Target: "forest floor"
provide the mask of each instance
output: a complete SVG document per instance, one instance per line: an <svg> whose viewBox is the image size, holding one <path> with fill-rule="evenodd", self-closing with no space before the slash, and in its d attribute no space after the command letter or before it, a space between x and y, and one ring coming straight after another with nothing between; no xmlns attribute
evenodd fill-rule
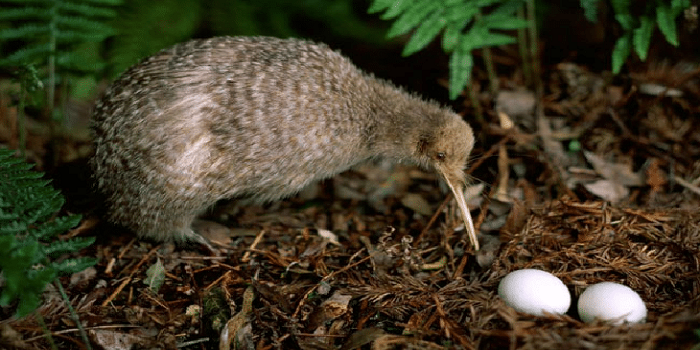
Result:
<svg viewBox="0 0 700 350"><path fill-rule="evenodd" d="M97 243L79 254L98 258L97 265L79 274L60 279L94 347L108 349L218 349L222 338L238 343L238 349L653 349L660 348L699 349L700 341L700 73L697 67L649 65L646 71L614 79L569 62L546 68L541 109L535 109L535 95L519 89L479 95L484 115L479 121L468 101L459 111L474 126L477 142L468 171L473 180L467 192L483 248L476 253L469 244L455 204L433 173L407 165L392 166L381 161L361 165L332 179L314 185L293 198L260 207L234 201L223 203L207 214L199 229L222 250L220 257L202 249L139 241L128 230L107 225L67 189L68 210L85 215L81 225L66 235L98 236ZM534 316L514 311L497 294L498 283L508 272L526 268L545 269L561 279L573 295L572 307L566 315ZM649 313L644 323L616 325L580 322L575 301L586 287L602 281L618 282L635 290L645 302ZM79 332L58 292L49 288L39 312L58 349L85 349ZM51 174L57 187L65 190L66 177L85 186L90 172L82 165L90 150L89 139L83 133L62 143L59 160L68 163ZM51 349L37 317L1 322L0 349ZM30 157L41 166L47 141L38 133L29 135ZM12 144L12 108L3 105L0 142ZM150 282L153 275L165 277L161 287Z"/></svg>

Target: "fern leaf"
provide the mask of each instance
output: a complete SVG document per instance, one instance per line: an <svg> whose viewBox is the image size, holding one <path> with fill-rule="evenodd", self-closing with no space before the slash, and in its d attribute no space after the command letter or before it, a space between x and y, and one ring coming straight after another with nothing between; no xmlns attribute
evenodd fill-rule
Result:
<svg viewBox="0 0 700 350"><path fill-rule="evenodd" d="M40 294L28 293L23 295L20 299L16 313L17 318L22 317L31 313L39 307L41 301L39 297Z"/></svg>
<svg viewBox="0 0 700 350"><path fill-rule="evenodd" d="M123 4L123 0L82 0L84 1L95 5L110 6L116 6L121 5Z"/></svg>
<svg viewBox="0 0 700 350"><path fill-rule="evenodd" d="M629 8L630 4L630 0L611 0L611 4L613 8L615 14L615 18L620 24L624 31L631 31L635 27L634 18L631 14Z"/></svg>
<svg viewBox="0 0 700 350"><path fill-rule="evenodd" d="M451 52L457 45L461 36L463 30L469 22L471 20L465 20L461 23L449 23L443 35L442 40L442 47L445 52Z"/></svg>
<svg viewBox="0 0 700 350"><path fill-rule="evenodd" d="M40 297L44 290L46 285L56 278L56 274L54 270L45 266L39 270L29 270L27 274L27 278L23 281L21 293L19 299L19 304L16 313L17 317L21 317L34 311L40 304Z"/></svg>
<svg viewBox="0 0 700 350"><path fill-rule="evenodd" d="M0 234L2 234L2 229L6 228L7 226L12 224L19 219L19 215L18 215L8 208L12 205L10 203L0 198L0 222L3 225L0 225Z"/></svg>
<svg viewBox="0 0 700 350"><path fill-rule="evenodd" d="M613 74L618 74L620 71L622 66L629 56L631 49L632 41L631 36L627 35L618 39L618 40L614 46L612 54L612 66Z"/></svg>
<svg viewBox="0 0 700 350"><path fill-rule="evenodd" d="M54 236L62 232L65 232L74 227L80 222L80 215L72 215L70 216L63 216L42 224L30 230L30 234L39 239L45 240ZM58 197L59 201L48 204L43 208L44 212L36 214L43 214L49 211L49 213L58 211L62 207L63 197ZM46 216L42 216L36 215L40 218L46 218ZM52 211L49 210L55 208L59 208Z"/></svg>
<svg viewBox="0 0 700 350"><path fill-rule="evenodd" d="M7 21L16 20L24 20L38 18L46 18L46 9L38 7L23 7L25 8L3 9L0 13L0 20L9 20Z"/></svg>
<svg viewBox="0 0 700 350"><path fill-rule="evenodd" d="M474 18L479 12L479 7L465 7L463 3L459 6L447 7L445 11L444 10L446 20L450 23L460 23L464 21L468 22L474 19Z"/></svg>
<svg viewBox="0 0 700 350"><path fill-rule="evenodd" d="M74 227L79 223L81 219L81 215L71 215L57 218L52 221L44 223L41 226L31 230L31 234L38 238L45 240L54 236L59 233L64 232ZM56 242L58 246L54 249L60 250L66 248L60 242ZM72 250L78 250L77 248Z"/></svg>
<svg viewBox="0 0 700 350"><path fill-rule="evenodd" d="M111 18L116 17L117 13L114 9L110 8L92 6L87 4L67 2L64 2L60 4L62 10L70 13L71 12L80 15L84 17L100 17Z"/></svg>
<svg viewBox="0 0 700 350"><path fill-rule="evenodd" d="M5 185L9 186L11 181L19 181L26 180L31 181L43 178L44 173L38 172L28 171L34 166L26 163L18 164L11 164L16 160L9 160L6 162L2 162L2 165L8 169L3 169L0 166L0 179L6 183L0 185L1 186ZM49 180L43 180L45 181L50 182Z"/></svg>
<svg viewBox="0 0 700 350"><path fill-rule="evenodd" d="M440 3L432 0L420 0L423 2L417 4L410 8L397 19L387 33L387 37L392 38L406 33L417 26L423 19L429 16L440 7Z"/></svg>
<svg viewBox="0 0 700 350"><path fill-rule="evenodd" d="M19 221L15 221L11 222L8 222L10 223L4 222L3 224L0 228L0 235L14 235L26 232L28 227L26 223Z"/></svg>
<svg viewBox="0 0 700 350"><path fill-rule="evenodd" d="M422 49L432 41L447 24L447 23L440 8L438 9L420 25L404 48L402 54L404 57L412 54Z"/></svg>
<svg viewBox="0 0 700 350"><path fill-rule="evenodd" d="M682 13L691 6L691 4L690 0L671 0L671 10L674 16L674 18L676 17Z"/></svg>
<svg viewBox="0 0 700 350"><path fill-rule="evenodd" d="M34 167L30 164L28 164L21 159L13 156L14 152L4 149L0 149L1 153L0 154L0 164L3 166L0 166L0 176L10 176L7 174L22 175L28 170ZM3 179L4 180L10 180L8 179Z"/></svg>
<svg viewBox="0 0 700 350"><path fill-rule="evenodd" d="M56 24L65 28L70 28L76 30L87 32L91 32L93 34L99 34L110 35L114 32L110 27L100 22L82 17L66 16L62 16L56 19Z"/></svg>
<svg viewBox="0 0 700 350"><path fill-rule="evenodd" d="M94 33L84 32L72 30L64 30L58 30L55 36L58 41L66 43L72 43L86 41L99 41L103 39L105 35L101 33Z"/></svg>
<svg viewBox="0 0 700 350"><path fill-rule="evenodd" d="M385 20L392 19L398 16L417 3L417 2L422 0L395 0L385 13L380 17Z"/></svg>
<svg viewBox="0 0 700 350"><path fill-rule="evenodd" d="M508 17L514 18L516 13L518 9L522 8L523 4L523 0L507 0L502 2L495 10L489 12L486 17L491 17L495 18Z"/></svg>
<svg viewBox="0 0 700 350"><path fill-rule="evenodd" d="M0 30L0 40L25 39L31 39L43 35L47 34L49 31L49 27L44 25L37 25L30 24L15 28L7 28Z"/></svg>
<svg viewBox="0 0 700 350"><path fill-rule="evenodd" d="M670 5L662 1L657 1L656 14L656 21L660 30L666 38L667 42L675 46L679 45L677 37L675 18L675 16Z"/></svg>
<svg viewBox="0 0 700 350"><path fill-rule="evenodd" d="M580 0L580 5L584 11L584 15L588 21L596 23L598 19L598 4L599 0Z"/></svg>
<svg viewBox="0 0 700 350"><path fill-rule="evenodd" d="M47 222L63 205L64 200L60 193L49 185L49 181L41 178L42 174L30 170L31 166L12 156L13 151L0 149L0 270L4 283L0 295L0 305L7 305L15 300L20 301L15 313L19 318L38 308L41 294L47 284L54 280L59 272L71 271L75 272L79 269L83 269L95 261L88 259L71 259L58 263L52 262L47 252L58 255L78 250L93 242L94 238L85 239L81 238L61 242L51 241L52 237L73 227L80 221L80 216L76 215L55 218Z"/></svg>
<svg viewBox="0 0 700 350"><path fill-rule="evenodd" d="M465 35L460 42L456 50L450 55L449 69L450 73L449 86L449 95L452 100L456 99L465 87L466 83L470 80L472 69L474 64L473 57L471 54L471 47L466 36Z"/></svg>
<svg viewBox="0 0 700 350"><path fill-rule="evenodd" d="M35 44L30 44L23 48L16 51L4 58L0 58L0 66L17 66L36 61L43 61L52 51L49 43L39 43Z"/></svg>
<svg viewBox="0 0 700 350"><path fill-rule="evenodd" d="M486 47L490 47L494 46L510 44L515 42L515 38L508 35L488 31L488 28L482 27L473 27L469 32L466 37L468 41L469 39L471 49L476 49Z"/></svg>
<svg viewBox="0 0 700 350"><path fill-rule="evenodd" d="M44 247L44 253L48 256L53 257L57 257L63 254L71 252L80 250L89 246L94 243L95 239L94 237L80 237L62 241L51 242L53 243ZM68 227L71 228L78 224L74 221L72 225Z"/></svg>
<svg viewBox="0 0 700 350"><path fill-rule="evenodd" d="M397 3L401 1L402 0L374 0L369 7L367 12L371 14L377 13L385 10L389 8L395 3Z"/></svg>
<svg viewBox="0 0 700 350"><path fill-rule="evenodd" d="M642 16L640 19L640 26L633 31L633 42L635 51L641 60L645 62L647 55L650 44L651 38L655 25L655 23L653 19L647 16Z"/></svg>
<svg viewBox="0 0 700 350"><path fill-rule="evenodd" d="M69 259L64 260L59 263L53 263L51 266L57 273L63 275L76 273L84 270L89 267L94 266L97 262L96 258L83 257L79 258Z"/></svg>
<svg viewBox="0 0 700 350"><path fill-rule="evenodd" d="M616 14L629 14L630 12L629 8L630 6L630 1L632 0L610 0L613 10Z"/></svg>
<svg viewBox="0 0 700 350"><path fill-rule="evenodd" d="M527 20L518 18L512 15L497 17L489 17L483 20L483 26L490 29L509 30L519 29L522 28L526 28L529 24Z"/></svg>

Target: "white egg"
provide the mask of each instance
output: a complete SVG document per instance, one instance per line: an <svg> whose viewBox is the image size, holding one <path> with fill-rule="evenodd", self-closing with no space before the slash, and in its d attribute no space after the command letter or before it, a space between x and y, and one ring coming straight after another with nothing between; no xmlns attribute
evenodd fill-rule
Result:
<svg viewBox="0 0 700 350"><path fill-rule="evenodd" d="M506 304L512 307L517 311L534 315L543 315L543 311L554 314L563 314L567 312L571 303L571 296L567 288L560 279L549 273L544 271L533 269L524 269L511 272L502 279L499 285L498 290L499 296L504 300Z"/></svg>
<svg viewBox="0 0 700 350"><path fill-rule="evenodd" d="M597 319L608 321L618 324L625 322L636 323L645 321L647 313L646 307L640 296L633 290L626 286L617 283L609 282L602 282L589 287L580 295L578 303L578 310L581 320L585 322L591 322Z"/></svg>

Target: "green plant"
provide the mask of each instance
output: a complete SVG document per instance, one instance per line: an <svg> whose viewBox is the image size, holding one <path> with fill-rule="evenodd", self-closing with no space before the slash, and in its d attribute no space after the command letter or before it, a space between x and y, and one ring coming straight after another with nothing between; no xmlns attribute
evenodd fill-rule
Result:
<svg viewBox="0 0 700 350"><path fill-rule="evenodd" d="M374 0L369 8L368 13L377 13L383 11L382 19L396 19L386 35L391 38L403 35L415 29L402 54L408 56L422 49L442 32L442 49L450 54L450 72L449 95L451 99L455 99L469 82L474 61L472 51L517 42L514 37L500 31L511 30L528 27L528 21L517 17L517 10L523 7L524 0L445 0L441 1L429 0Z"/></svg>
<svg viewBox="0 0 700 350"><path fill-rule="evenodd" d="M6 149L0 149L0 271L4 284L0 293L0 306L6 306L16 300L20 301L16 310L16 317L22 317L32 312L39 306L41 294L47 284L55 280L58 275L79 272L96 263L96 259L87 257L77 258L62 258L64 254L74 252L90 245L94 242L94 238L75 238L68 240L56 240L55 236L77 225L81 219L80 215L74 215L55 217L56 212L62 207L64 200L60 193L49 185L50 181L41 179L44 174L30 170L32 166L23 160L12 156L13 152Z"/></svg>
<svg viewBox="0 0 700 350"><path fill-rule="evenodd" d="M623 64L628 58L633 48L637 55L642 61L646 59L654 30L658 27L668 43L674 46L679 46L677 35L676 18L691 6L690 0L663 0L647 1L641 15L634 16L630 10L633 0L611 0L612 7L617 21L624 31L623 36L618 39L613 49L612 56L612 69L614 74L619 73ZM581 5L588 20L597 21L597 14L598 0L581 0Z"/></svg>
<svg viewBox="0 0 700 350"><path fill-rule="evenodd" d="M34 66L42 79L46 79L44 85L46 89L46 110L50 112L53 120L60 121L63 115L62 108L54 108L57 82L65 87L62 91L67 92L68 79L72 76L82 76L96 72L103 68L103 64L97 59L97 48L94 44L113 34L113 29L102 23L104 19L116 16L116 12L109 7L122 3L120 0L0 0L0 48L3 53L0 59L0 67L21 72L23 67ZM67 95L61 94L59 101L65 101Z"/></svg>

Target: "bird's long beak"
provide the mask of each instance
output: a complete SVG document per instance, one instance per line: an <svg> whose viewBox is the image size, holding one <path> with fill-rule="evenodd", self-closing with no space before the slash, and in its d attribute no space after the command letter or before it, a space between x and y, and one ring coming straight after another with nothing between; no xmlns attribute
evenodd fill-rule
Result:
<svg viewBox="0 0 700 350"><path fill-rule="evenodd" d="M461 211L463 220L464 220L465 228L468 232L470 240L476 251L480 250L479 249L479 244L471 215L466 203L464 195L464 186L462 182L454 180L451 176L444 176L445 179L454 196Z"/></svg>

